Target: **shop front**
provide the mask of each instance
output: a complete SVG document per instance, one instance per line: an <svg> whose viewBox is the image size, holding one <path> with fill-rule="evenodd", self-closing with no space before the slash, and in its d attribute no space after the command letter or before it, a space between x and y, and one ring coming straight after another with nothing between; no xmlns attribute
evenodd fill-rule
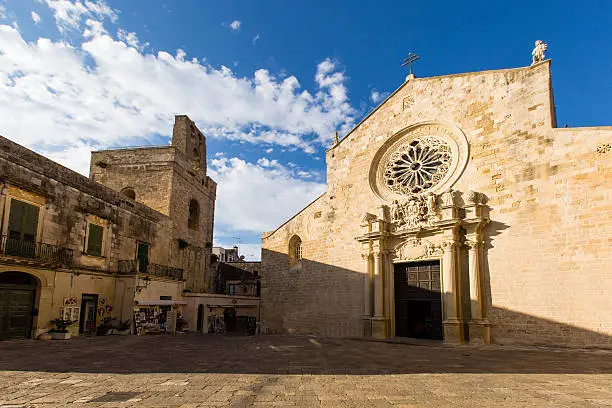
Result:
<svg viewBox="0 0 612 408"><path fill-rule="evenodd" d="M183 301L175 300L136 300L134 308L134 321L137 335L152 334L167 334L183 333L187 330L187 325L183 316L184 312L183 308L187 303Z"/></svg>

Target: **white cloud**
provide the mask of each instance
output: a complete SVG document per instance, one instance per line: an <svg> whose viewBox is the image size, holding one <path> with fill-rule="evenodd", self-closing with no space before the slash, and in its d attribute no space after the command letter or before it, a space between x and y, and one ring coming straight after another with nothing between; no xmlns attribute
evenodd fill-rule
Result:
<svg viewBox="0 0 612 408"><path fill-rule="evenodd" d="M256 43L260 38L259 32L253 39L252 42L254 46Z"/></svg>
<svg viewBox="0 0 612 408"><path fill-rule="evenodd" d="M315 76L318 88L314 94L303 89L295 76L280 78L263 69L257 70L252 77L239 77L226 67L215 68L196 59L189 59L183 50L177 50L175 56L162 50L155 54L144 52L135 34L122 31L115 40L98 20L86 19L82 42L77 44L40 38L34 42L26 41L17 28L0 24L0 105L3 109L0 119L0 133L43 154L50 151L79 149L85 146L107 147L113 145L147 143L153 134L170 135L174 114L188 114L208 136L301 149L313 153L319 146L328 144L335 130L347 128L353 124L355 112L348 102L344 74L336 71L336 64L328 59L319 64ZM88 169L80 160L64 156L62 163L86 174ZM44 0L55 5L69 3L76 7L91 7L91 3Z"/></svg>
<svg viewBox="0 0 612 408"><path fill-rule="evenodd" d="M63 32L68 29L78 29L83 18L109 19L115 22L118 16L118 12L107 5L104 0L91 1L87 0L83 2L80 0L37 0L47 5L52 10L58 29Z"/></svg>
<svg viewBox="0 0 612 408"><path fill-rule="evenodd" d="M381 101L386 98L389 94L388 92L380 92L376 89L374 87L371 91L370 98L371 99L373 103L377 103Z"/></svg>
<svg viewBox="0 0 612 408"><path fill-rule="evenodd" d="M32 21L36 24L38 24L41 20L40 16L35 12L33 11L32 10L31 15Z"/></svg>
<svg viewBox="0 0 612 408"><path fill-rule="evenodd" d="M229 24L229 27L233 30L235 31L239 29L240 28L242 23L238 20L234 20L233 22Z"/></svg>
<svg viewBox="0 0 612 408"><path fill-rule="evenodd" d="M7 16L7 14L5 6L4 6L0 4L0 18L6 18Z"/></svg>
<svg viewBox="0 0 612 408"><path fill-rule="evenodd" d="M135 32L128 32L120 28L117 33L117 38L123 42L134 48L138 49L139 51L143 51L144 48L150 45L148 42L144 43L140 43L140 42Z"/></svg>
<svg viewBox="0 0 612 408"><path fill-rule="evenodd" d="M264 158L259 159L256 163L250 163L236 157L230 158L213 159L209 168L210 176L218 182L217 192L216 209L217 228L227 236L235 235L238 231L257 233L274 229L283 222L325 191L325 184L305 180L300 177L292 170L277 161Z"/></svg>

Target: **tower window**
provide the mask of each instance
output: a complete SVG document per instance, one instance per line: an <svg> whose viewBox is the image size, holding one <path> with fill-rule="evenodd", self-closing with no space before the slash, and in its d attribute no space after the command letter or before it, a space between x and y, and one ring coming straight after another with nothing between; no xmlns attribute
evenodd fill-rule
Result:
<svg viewBox="0 0 612 408"><path fill-rule="evenodd" d="M194 167L198 169L201 167L200 164L200 154L199 152L195 147L192 152L192 158L194 165Z"/></svg>
<svg viewBox="0 0 612 408"><path fill-rule="evenodd" d="M123 195L127 198L135 201L136 195L134 189L130 188L123 188L125 189L121 190L121 194Z"/></svg>
<svg viewBox="0 0 612 408"><path fill-rule="evenodd" d="M188 229L197 230L199 225L199 206L198 202L194 199L192 199L189 204Z"/></svg>

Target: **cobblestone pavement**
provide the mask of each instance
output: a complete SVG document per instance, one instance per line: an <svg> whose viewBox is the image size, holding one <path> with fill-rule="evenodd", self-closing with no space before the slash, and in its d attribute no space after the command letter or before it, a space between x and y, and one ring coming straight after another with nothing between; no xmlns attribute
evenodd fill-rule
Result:
<svg viewBox="0 0 612 408"><path fill-rule="evenodd" d="M612 353L604 351L588 351L519 348L392 344L380 342L285 336L221 337L194 334L186 336L114 336L71 339L67 341L0 341L0 407L182 407L399 407L612 407Z"/></svg>

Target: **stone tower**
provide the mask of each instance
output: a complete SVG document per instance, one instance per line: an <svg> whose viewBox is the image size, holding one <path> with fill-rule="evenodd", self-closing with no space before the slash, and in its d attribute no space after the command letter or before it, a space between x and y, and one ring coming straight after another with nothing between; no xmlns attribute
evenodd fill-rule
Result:
<svg viewBox="0 0 612 408"><path fill-rule="evenodd" d="M206 141L204 136L193 122L185 115L176 115L171 145L140 148L125 148L92 152L90 170L91 179L122 193L133 200L144 204L171 218L173 225L173 239L169 254L168 264L183 268L185 272L185 288L194 292L206 290L205 277L209 269L212 248L216 184L206 173Z"/></svg>

